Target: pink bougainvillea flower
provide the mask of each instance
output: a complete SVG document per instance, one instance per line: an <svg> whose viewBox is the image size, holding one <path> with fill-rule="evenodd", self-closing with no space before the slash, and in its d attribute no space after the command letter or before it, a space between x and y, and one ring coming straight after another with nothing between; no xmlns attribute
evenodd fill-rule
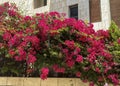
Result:
<svg viewBox="0 0 120 86"><path fill-rule="evenodd" d="M28 51L30 54L35 55L36 55L36 52L34 48L29 48Z"/></svg>
<svg viewBox="0 0 120 86"><path fill-rule="evenodd" d="M7 40L11 39L12 36L10 32L5 32L3 35L3 40L9 41Z"/></svg>
<svg viewBox="0 0 120 86"><path fill-rule="evenodd" d="M94 52L90 53L87 57L89 58L87 58L90 63L94 63L94 62L96 59L96 54L97 53Z"/></svg>
<svg viewBox="0 0 120 86"><path fill-rule="evenodd" d="M96 33L97 36L107 38L109 37L109 31L108 30L104 31L106 30L98 30Z"/></svg>
<svg viewBox="0 0 120 86"><path fill-rule="evenodd" d="M41 79L44 79L42 80L47 79L47 77L49 73L49 69L47 68L42 68L41 71L41 76L40 74Z"/></svg>
<svg viewBox="0 0 120 86"><path fill-rule="evenodd" d="M23 61L23 60L20 56L16 56L14 57L16 61Z"/></svg>
<svg viewBox="0 0 120 86"><path fill-rule="evenodd" d="M30 20L28 21L32 20L32 17L31 16L25 16L24 19L26 21Z"/></svg>
<svg viewBox="0 0 120 86"><path fill-rule="evenodd" d="M53 17L60 17L60 14L59 13L54 11L55 12L50 12L49 15Z"/></svg>
<svg viewBox="0 0 120 86"><path fill-rule="evenodd" d="M47 79L47 75L43 74L42 75L41 73L40 78L43 80Z"/></svg>
<svg viewBox="0 0 120 86"><path fill-rule="evenodd" d="M76 72L76 77L80 77L81 75L81 73L80 72Z"/></svg>
<svg viewBox="0 0 120 86"><path fill-rule="evenodd" d="M65 73L65 69L66 68L62 67L58 69L57 72L60 73Z"/></svg>
<svg viewBox="0 0 120 86"><path fill-rule="evenodd" d="M16 54L14 50L12 48L10 51L9 49L9 53L12 57L13 56Z"/></svg>
<svg viewBox="0 0 120 86"><path fill-rule="evenodd" d="M17 13L13 10L8 10L9 17L10 16L15 16L16 14Z"/></svg>
<svg viewBox="0 0 120 86"><path fill-rule="evenodd" d="M120 44L120 37L118 40L118 44Z"/></svg>
<svg viewBox="0 0 120 86"><path fill-rule="evenodd" d="M26 60L26 53L23 48L19 47L18 50L18 56L13 57L17 60L15 61L22 61Z"/></svg>
<svg viewBox="0 0 120 86"><path fill-rule="evenodd" d="M30 73L34 72L34 69L31 68L26 70L27 74L32 74Z"/></svg>
<svg viewBox="0 0 120 86"><path fill-rule="evenodd" d="M4 5L6 7L10 7L10 6L9 2L5 2Z"/></svg>
<svg viewBox="0 0 120 86"><path fill-rule="evenodd" d="M62 49L63 53L68 54L69 50L67 49Z"/></svg>
<svg viewBox="0 0 120 86"><path fill-rule="evenodd" d="M99 76L98 79L99 82L103 82L104 80L102 76Z"/></svg>
<svg viewBox="0 0 120 86"><path fill-rule="evenodd" d="M120 84L119 83L118 75L116 74L112 74L107 77L111 80L112 80L112 82L116 85Z"/></svg>
<svg viewBox="0 0 120 86"><path fill-rule="evenodd" d="M94 70L98 73L100 73L100 69L98 67Z"/></svg>
<svg viewBox="0 0 120 86"><path fill-rule="evenodd" d="M75 44L73 40L72 41L68 40L67 41L66 39L65 44L68 48L73 49L75 48Z"/></svg>
<svg viewBox="0 0 120 86"><path fill-rule="evenodd" d="M49 69L45 67L41 69L41 73L45 75L48 75L49 71Z"/></svg>
<svg viewBox="0 0 120 86"><path fill-rule="evenodd" d="M74 55L78 55L80 53L81 49L79 47L75 47L77 48L74 50Z"/></svg>
<svg viewBox="0 0 120 86"><path fill-rule="evenodd" d="M18 48L18 54L21 56L26 56L26 53L23 48L19 47Z"/></svg>
<svg viewBox="0 0 120 86"><path fill-rule="evenodd" d="M34 47L35 45L37 49L39 46L40 40L37 36L31 36L31 42Z"/></svg>
<svg viewBox="0 0 120 86"><path fill-rule="evenodd" d="M65 68L62 67L58 67L58 65L53 65L52 67L55 72L60 73L64 73L65 72Z"/></svg>
<svg viewBox="0 0 120 86"><path fill-rule="evenodd" d="M5 11L4 7L0 6L0 16L3 15L4 11Z"/></svg>
<svg viewBox="0 0 120 86"><path fill-rule="evenodd" d="M100 55L105 57L107 60L111 61L112 59L112 55L108 52L104 52L104 51L100 53Z"/></svg>
<svg viewBox="0 0 120 86"><path fill-rule="evenodd" d="M12 47L13 46L14 46L19 43L20 40L19 39L15 34L8 42L8 46Z"/></svg>
<svg viewBox="0 0 120 86"><path fill-rule="evenodd" d="M27 59L28 64L33 63L36 61L36 57L34 55L30 54L28 54L28 61Z"/></svg>
<svg viewBox="0 0 120 86"><path fill-rule="evenodd" d="M77 55L76 62L82 62L83 61L83 57L81 55Z"/></svg>
<svg viewBox="0 0 120 86"><path fill-rule="evenodd" d="M73 60L68 60L66 63L68 67L73 67L75 63L75 61Z"/></svg>

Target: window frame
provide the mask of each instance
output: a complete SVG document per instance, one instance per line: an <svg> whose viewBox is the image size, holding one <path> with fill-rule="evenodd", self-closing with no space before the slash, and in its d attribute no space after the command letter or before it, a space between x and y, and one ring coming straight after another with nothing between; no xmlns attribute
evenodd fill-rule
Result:
<svg viewBox="0 0 120 86"><path fill-rule="evenodd" d="M78 4L73 4L75 5L70 5L69 8L69 16L70 18L74 18L78 20ZM71 16L71 9L74 8L77 7L77 16Z"/></svg>
<svg viewBox="0 0 120 86"><path fill-rule="evenodd" d="M89 0L89 12L90 22L92 23L101 22L102 21L102 17L101 6L101 0L99 0L99 1L99 5L95 5L99 7L99 16L98 14L95 15L98 15L97 18L97 19L91 17L95 17L93 16L92 15L92 9L91 4L91 0ZM95 9L96 11L96 8ZM98 1L98 0L97 0L97 1Z"/></svg>
<svg viewBox="0 0 120 86"><path fill-rule="evenodd" d="M47 1L49 0L42 0L44 1L40 0L33 0L33 8L35 9L45 6L47 6ZM40 4L39 5L40 2L44 2Z"/></svg>

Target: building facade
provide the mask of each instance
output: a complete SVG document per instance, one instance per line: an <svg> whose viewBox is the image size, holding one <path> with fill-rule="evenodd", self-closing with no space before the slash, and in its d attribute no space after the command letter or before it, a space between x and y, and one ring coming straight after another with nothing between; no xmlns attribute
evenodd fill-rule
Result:
<svg viewBox="0 0 120 86"><path fill-rule="evenodd" d="M82 20L90 22L94 24L94 26L95 30L102 29L108 29L110 25L112 19L113 20L119 25L120 23L119 19L120 15L120 9L119 4L120 6L120 0L0 0L0 2L1 4L7 1L16 3L18 6L19 7L27 11L26 12L26 13L32 15L30 14L41 13L45 12L56 11L61 13L65 13L66 15L66 17L73 17L77 19L82 19Z"/></svg>

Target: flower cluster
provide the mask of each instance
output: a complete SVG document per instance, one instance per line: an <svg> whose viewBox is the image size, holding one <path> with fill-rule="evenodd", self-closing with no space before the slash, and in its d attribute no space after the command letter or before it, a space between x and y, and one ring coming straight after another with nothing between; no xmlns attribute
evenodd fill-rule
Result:
<svg viewBox="0 0 120 86"><path fill-rule="evenodd" d="M41 71L41 76L40 74L41 79L44 79L42 80L46 79L49 73L49 69L47 68L42 68Z"/></svg>
<svg viewBox="0 0 120 86"><path fill-rule="evenodd" d="M64 14L60 14L56 12L44 13L39 13L33 16L26 16L22 15L14 4L5 3L2 5L0 5L0 60L0 64L1 70L5 70L1 72L0 71L0 76L1 74L5 75L9 72L14 76L37 76L40 74L41 79L46 79L48 75L49 76L56 74L61 77L63 76L72 77L78 77L82 79L83 81L87 81L86 80L90 82L90 86L94 86L94 84L102 85L102 86L107 83L113 83L114 85L118 85L119 83L119 76L115 68L116 64L119 64L119 61L114 57L116 56L113 51L114 47L120 46L120 35L116 35L119 37L117 38L113 37L112 33L114 32L110 29L111 30L103 30L95 31L93 28L93 24L85 23L85 22L81 20L77 20L73 18L64 18ZM119 51L120 49L116 49ZM6 70L4 69L7 68Z"/></svg>

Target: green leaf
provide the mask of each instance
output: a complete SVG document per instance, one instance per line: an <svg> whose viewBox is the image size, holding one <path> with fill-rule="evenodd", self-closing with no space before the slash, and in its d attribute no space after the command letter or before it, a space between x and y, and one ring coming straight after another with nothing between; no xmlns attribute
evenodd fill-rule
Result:
<svg viewBox="0 0 120 86"><path fill-rule="evenodd" d="M6 73L8 71L8 67L5 66L1 68L1 73Z"/></svg>

